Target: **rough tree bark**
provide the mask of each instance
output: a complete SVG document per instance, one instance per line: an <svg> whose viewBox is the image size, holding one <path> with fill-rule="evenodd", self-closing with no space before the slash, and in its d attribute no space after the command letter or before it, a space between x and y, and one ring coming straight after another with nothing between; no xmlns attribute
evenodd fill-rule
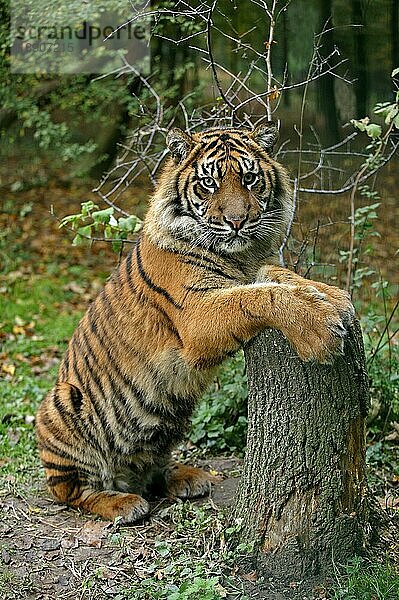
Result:
<svg viewBox="0 0 399 600"><path fill-rule="evenodd" d="M331 573L332 565L344 562L364 548L368 531L368 507L365 468L365 419L368 408L368 383L360 328L357 322L346 338L344 356L337 357L331 366L302 362L279 331L267 330L248 344L245 351L249 393L248 405L249 417L248 441L243 475L234 507L234 516L242 520L242 536L245 541L254 541L258 566L283 579L289 580Z"/></svg>

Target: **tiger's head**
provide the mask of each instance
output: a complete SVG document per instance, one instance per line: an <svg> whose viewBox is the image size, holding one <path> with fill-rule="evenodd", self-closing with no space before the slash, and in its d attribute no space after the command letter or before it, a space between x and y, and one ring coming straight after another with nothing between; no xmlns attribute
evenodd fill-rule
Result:
<svg viewBox="0 0 399 600"><path fill-rule="evenodd" d="M239 252L261 244L273 247L282 239L292 214L293 206L287 173L283 167L271 157L272 148L278 137L278 131L274 123L265 123L254 130L213 128L190 136L176 127L167 134L167 143L171 156L164 168L149 213L160 229L158 239L164 239L164 245L168 245L171 238L216 252L225 254Z"/></svg>

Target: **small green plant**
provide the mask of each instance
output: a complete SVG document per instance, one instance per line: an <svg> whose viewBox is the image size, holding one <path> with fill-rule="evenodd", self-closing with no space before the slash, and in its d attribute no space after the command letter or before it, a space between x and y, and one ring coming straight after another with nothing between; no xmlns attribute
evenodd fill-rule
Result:
<svg viewBox="0 0 399 600"><path fill-rule="evenodd" d="M353 292L362 287L364 280L375 275L375 271L367 267L360 267L361 257L373 253L373 246L370 242L370 238L379 235L372 222L379 218L377 211L380 205L380 199L378 193L366 184L362 184L365 178L384 163L384 151L389 141L392 130L399 127L399 90L394 103L386 102L377 104L373 112L382 116L387 126L384 132L381 124L373 123L368 116L358 120L352 118L351 123L362 132L365 132L369 139L369 144L365 147L368 154L364 162L360 167L355 179L350 198L351 206L350 222L351 226L351 239L349 251L340 251L340 261L347 264L347 278L346 285L347 289ZM355 199L357 192L369 202L365 206L355 207ZM399 69L395 69L392 73L392 77L398 74Z"/></svg>
<svg viewBox="0 0 399 600"><path fill-rule="evenodd" d="M353 267L352 276L352 291L360 289L364 283L365 279L369 278L377 272L368 266L360 267L359 264L361 257L372 254L374 249L370 239L368 238L379 237L379 232L375 230L373 223L378 217L377 209L379 208L381 202L373 202L375 203L359 207L355 210L354 217L354 224L355 230L354 239L357 244L353 249L352 256L352 263ZM360 195L369 199L379 199L377 192L371 191L367 185L359 187ZM339 250L339 258L340 262L347 263L349 258L350 251L343 250Z"/></svg>
<svg viewBox="0 0 399 600"><path fill-rule="evenodd" d="M242 455L246 442L247 422L247 391L243 353L240 352L222 366L218 377L199 405L193 417L190 439L194 444L215 452L235 452Z"/></svg>
<svg viewBox="0 0 399 600"><path fill-rule="evenodd" d="M233 592L232 599L248 600L242 590L230 585L226 572L232 569L236 562L249 551L247 546L238 545L236 540L237 526L227 527L227 519L223 512L208 504L200 506L190 503L179 502L161 511L160 515L163 521L170 524L167 536L159 535L153 540L147 542L149 556L144 569L139 573L140 577L124 590L125 597L131 600L212 600L229 597L229 592Z"/></svg>
<svg viewBox="0 0 399 600"><path fill-rule="evenodd" d="M337 576L337 584L334 589L332 599L335 600L396 600L399 596L399 574L393 565L388 562L382 563L372 563L360 557L356 557L346 566L344 577Z"/></svg>
<svg viewBox="0 0 399 600"><path fill-rule="evenodd" d="M89 244L95 239L95 234L106 241L110 241L115 252L120 252L123 243L128 240L129 235L133 235L139 231L141 227L141 221L137 216L133 215L126 217L115 218L115 212L113 207L100 210L98 206L93 201L81 202L81 212L69 215L61 219L60 228L65 227L69 227L76 233L71 245L75 246Z"/></svg>
<svg viewBox="0 0 399 600"><path fill-rule="evenodd" d="M182 583L177 592L173 592L168 596L168 600L217 600L223 598L217 590L218 582L218 578L214 577L210 579L206 579L195 577L191 582L189 581Z"/></svg>

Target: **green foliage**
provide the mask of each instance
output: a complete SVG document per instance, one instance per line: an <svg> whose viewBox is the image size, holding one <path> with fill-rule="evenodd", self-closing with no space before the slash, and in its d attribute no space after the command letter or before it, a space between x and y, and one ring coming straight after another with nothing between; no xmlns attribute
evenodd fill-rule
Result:
<svg viewBox="0 0 399 600"><path fill-rule="evenodd" d="M373 111L376 114L381 115L384 119L385 124L389 126L393 126L399 129L399 91L397 91L395 95L395 102L387 102L377 103ZM351 123L362 132L365 132L373 141L380 140L383 132L381 125L370 122L369 116L359 120L352 118ZM399 72L399 68L393 70L391 77L395 77Z"/></svg>
<svg viewBox="0 0 399 600"><path fill-rule="evenodd" d="M333 600L396 600L399 596L399 574L395 568L388 561L382 564L378 563L371 563L360 557L356 557L345 568L345 578L339 578L332 597Z"/></svg>
<svg viewBox="0 0 399 600"><path fill-rule="evenodd" d="M236 528L226 527L226 518L224 514L207 504L200 506L190 503L179 502L162 511L160 517L171 525L168 537L157 537L152 544L147 545L153 561L148 561L145 570L147 577L132 582L126 589L122 597L131 600L216 600L227 597L229 592L235 592L232 598L248 599L236 585L230 588L230 581L224 574L235 562L240 557L248 552L248 547L236 546L234 535Z"/></svg>
<svg viewBox="0 0 399 600"><path fill-rule="evenodd" d="M235 452L242 455L246 442L247 420L247 405L246 400L247 394L244 359L242 351L223 365L216 381L200 403L193 417L190 439L194 443L213 452Z"/></svg>
<svg viewBox="0 0 399 600"><path fill-rule="evenodd" d="M377 354L373 360L369 362L368 370L371 383L371 396L380 404L386 407L385 416L394 421L399 421L399 351L395 345L392 345L390 354L387 349L379 355Z"/></svg>
<svg viewBox="0 0 399 600"><path fill-rule="evenodd" d="M381 202L374 202L373 204L369 204L359 207L355 211L354 216L355 234L354 238L358 245L353 250L353 256L352 263L353 267L352 280L352 291L361 289L367 279L376 274L375 270L369 267L360 267L359 262L364 256L372 254L374 249L372 244L370 238L379 236L380 235L374 226L373 221L378 220L378 215L377 210L380 206ZM370 200L374 200L379 199L378 193L370 190L369 186L365 185L359 187L360 195ZM345 250L339 250L339 260L343 263L347 263L350 252Z"/></svg>
<svg viewBox="0 0 399 600"><path fill-rule="evenodd" d="M393 124L399 130L399 91L397 91L395 97L395 102L393 103L389 102L377 103L374 112L381 115L384 119L386 125L390 125ZM399 68L395 68L392 72L391 77L394 78L399 74Z"/></svg>
<svg viewBox="0 0 399 600"><path fill-rule="evenodd" d="M372 139L377 139L381 137L382 129L380 125L374 123L370 123L368 116L360 120L352 119L351 122L359 131L364 132Z"/></svg>
<svg viewBox="0 0 399 600"><path fill-rule="evenodd" d="M111 241L114 251L119 252L124 241L128 239L129 235L133 235L139 231L141 227L141 221L134 215L116 218L114 215L115 211L113 207L98 210L98 205L91 201L81 203L81 212L64 217L61 221L60 228L65 227L71 228L76 234L71 244L77 246L85 244L90 244L94 236L98 235L107 241Z"/></svg>
<svg viewBox="0 0 399 600"><path fill-rule="evenodd" d="M131 598L138 598L152 600L160 600L164 599L171 600L218 600L222 597L215 587L218 584L219 578L215 577L208 579L201 577L194 577L184 582L179 586L175 584L168 585L164 587L156 580L152 579L148 579L141 582L140 586L141 590L135 591L141 595L135 595ZM190 569L181 570L181 576L187 576Z"/></svg>
<svg viewBox="0 0 399 600"><path fill-rule="evenodd" d="M168 596L169 600L216 600L223 597L215 590L215 586L218 582L218 578L215 577L210 579L194 578L192 582L185 582L180 586L178 591L174 592Z"/></svg>

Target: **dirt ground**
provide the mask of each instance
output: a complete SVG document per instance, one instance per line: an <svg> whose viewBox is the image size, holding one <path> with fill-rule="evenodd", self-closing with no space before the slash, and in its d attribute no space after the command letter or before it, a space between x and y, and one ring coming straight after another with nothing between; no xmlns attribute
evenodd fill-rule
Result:
<svg viewBox="0 0 399 600"><path fill-rule="evenodd" d="M112 523L91 518L65 506L54 503L45 489L43 481L43 487L38 489L36 494L32 494L32 489L16 490L9 486L9 491L0 498L0 539L2 566L2 600L30 599L34 600L89 599L117 598L121 590L127 588L132 581L145 575L143 568L149 554L149 545L157 536L171 529L165 509L174 502L165 499L153 504L150 516L141 524L129 527L119 527ZM238 459L216 459L207 463L208 467L223 473L225 478L213 488L210 500L217 507L225 507L231 503L239 479L229 476L229 472L237 469L240 463ZM202 503L210 499L202 499L195 502Z"/></svg>
<svg viewBox="0 0 399 600"><path fill-rule="evenodd" d="M169 510L173 508L174 500L163 499L152 503L150 516L143 523L121 528L116 524L90 517L68 507L54 503L45 489L44 484L37 489L15 490L10 484L8 494L4 489L0 498L0 546L1 550L0 589L2 600L98 600L113 599L152 600L152 596L146 596L143 592L127 591L135 583L148 577L148 566L153 559L154 541L160 538L167 539L175 527L169 516ZM232 575L250 600L308 600L326 598L325 588L315 582L283 582L267 576L259 582L254 567L245 560L237 562L227 575ZM198 506L210 503L213 509L226 509L232 504L239 481L239 473L242 461L235 458L216 458L203 462L201 466L218 472L221 481L215 484L208 498L188 501ZM155 571L153 577L159 577L159 586L163 585L161 571ZM242 594L228 595L224 597L240 600Z"/></svg>

